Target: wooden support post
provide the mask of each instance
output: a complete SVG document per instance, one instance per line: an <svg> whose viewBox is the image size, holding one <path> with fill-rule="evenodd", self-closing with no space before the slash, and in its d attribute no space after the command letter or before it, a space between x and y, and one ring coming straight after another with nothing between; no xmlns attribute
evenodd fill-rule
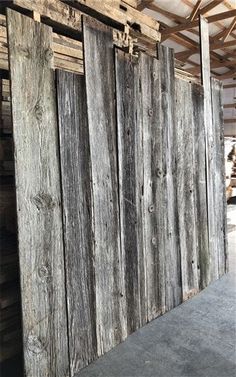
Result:
<svg viewBox="0 0 236 377"><path fill-rule="evenodd" d="M213 279L217 277L215 264L216 260L215 255L214 239L215 235L214 224L214 202L213 181L212 177L213 171L213 155L214 151L213 138L212 112L211 99L211 91L210 68L209 34L208 23L206 19L201 15L199 19L200 49L202 82L204 93L204 118L205 132L206 154L206 170L207 192L208 226L209 248L209 252L205 256L205 280L202 285L208 285Z"/></svg>

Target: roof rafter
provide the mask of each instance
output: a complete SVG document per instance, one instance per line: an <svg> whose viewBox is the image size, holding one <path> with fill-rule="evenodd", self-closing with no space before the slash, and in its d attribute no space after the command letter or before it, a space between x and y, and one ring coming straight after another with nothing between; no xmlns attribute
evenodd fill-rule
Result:
<svg viewBox="0 0 236 377"><path fill-rule="evenodd" d="M234 28L236 24L236 16L231 23L227 29L226 27L224 34L222 38L222 41L226 41L226 40L234 29Z"/></svg>
<svg viewBox="0 0 236 377"><path fill-rule="evenodd" d="M179 31L189 30L190 29L198 26L198 20L194 20L196 21L190 22L189 21L179 25L165 29L162 33L164 35L168 35L173 34ZM205 19L210 23L220 20L225 20L223 19L231 18L236 16L236 9L228 11L225 12L210 16L209 16Z"/></svg>
<svg viewBox="0 0 236 377"><path fill-rule="evenodd" d="M141 11L146 8L149 4L150 4L155 0L143 0L137 5L137 9L140 11Z"/></svg>
<svg viewBox="0 0 236 377"><path fill-rule="evenodd" d="M215 8L223 2L222 0L214 0L212 1L202 8L200 9L197 15L198 17L201 13L201 15L204 15L211 10Z"/></svg>
<svg viewBox="0 0 236 377"><path fill-rule="evenodd" d="M193 9L188 19L192 22L196 17L197 19L199 9L202 3L202 0L198 0Z"/></svg>

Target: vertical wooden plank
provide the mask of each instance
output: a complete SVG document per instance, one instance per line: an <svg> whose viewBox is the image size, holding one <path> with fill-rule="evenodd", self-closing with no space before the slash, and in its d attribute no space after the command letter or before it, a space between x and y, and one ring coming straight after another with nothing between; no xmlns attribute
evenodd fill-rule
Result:
<svg viewBox="0 0 236 377"><path fill-rule="evenodd" d="M174 114L175 102L175 86L174 63L174 57L173 50L159 44L158 49L158 55L160 63L161 77L161 126L163 130L164 145L163 150L164 192L164 206L166 209L166 213L164 218L165 246L165 268L166 290L165 306L167 311L176 306L180 303L182 298L181 281L180 251L177 231L178 227L177 207L176 172L175 149L175 137L176 139L174 123L175 121Z"/></svg>
<svg viewBox="0 0 236 377"><path fill-rule="evenodd" d="M69 375L68 364L68 354L66 308L62 224L60 178L57 127L56 102L54 76L51 68L52 50L52 29L18 13L7 9L7 19L11 83L12 109L14 136L17 203L19 250L21 282L25 361L26 376L38 377L45 376L64 377Z"/></svg>
<svg viewBox="0 0 236 377"><path fill-rule="evenodd" d="M182 276L182 286L183 302L198 292L198 266L197 243L196 226L197 228L197 219L195 215L195 171L194 148L195 143L194 132L193 113L192 90L191 84L183 80L176 79L176 108L175 112L176 122L176 137L175 141L176 161L177 187L178 222L178 230L180 237L181 270Z"/></svg>
<svg viewBox="0 0 236 377"><path fill-rule="evenodd" d="M164 180L164 169L162 160L164 151L163 144L163 131L161 127L160 116L161 111L160 100L161 95L160 90L160 75L159 62L155 59L144 54L141 54L139 63L140 79L140 106L141 110L140 114L141 126L143 134L143 229L144 249L145 269L146 291L145 297L146 305L146 321L149 321L161 314L165 312L165 261L164 238L164 227L165 207L163 193L165 189Z"/></svg>
<svg viewBox="0 0 236 377"><path fill-rule="evenodd" d="M207 207L208 223L209 251L209 255L207 259L208 270L206 270L206 285L218 277L218 263L217 252L215 242L215 234L214 199L214 187L213 183L214 161L214 153L213 128L212 121L212 108L211 103L210 62L209 35L208 21L204 17L200 16L199 22L200 32L200 53L201 59L202 81L204 92L204 115L205 133L206 155L206 166L207 188Z"/></svg>
<svg viewBox="0 0 236 377"><path fill-rule="evenodd" d="M205 288L208 283L209 270L210 266L209 253L208 230L207 203L207 193L206 170L206 150L205 137L204 114L204 98L203 87L192 83L192 94L193 110L194 132L194 150L195 164L193 168L195 171L195 194L196 222L198 257L198 265L199 287L201 289Z"/></svg>
<svg viewBox="0 0 236 377"><path fill-rule="evenodd" d="M216 250L218 254L218 262L219 276L221 276L228 271L227 239L227 216L225 186L225 173L224 150L224 132L223 115L222 92L222 82L221 82L213 78L211 80L212 102L212 115L214 139L215 157L214 162L215 166L214 171L214 204L216 227Z"/></svg>
<svg viewBox="0 0 236 377"><path fill-rule="evenodd" d="M67 295L70 363L72 375L95 359L97 353L96 348L96 316L93 256L92 213L90 175L90 159L86 101L85 84L84 77L67 72L57 71L57 91L60 146L63 201L65 254L67 281Z"/></svg>
<svg viewBox="0 0 236 377"><path fill-rule="evenodd" d="M134 331L142 325L145 317L145 285L142 232L142 195L143 175L142 142L142 128L139 119L139 93L138 64L137 59L127 54L120 50L116 49L116 86L117 108L118 159L119 163L119 188L120 210L121 236L121 246L125 261L125 284L127 315L127 330L128 334Z"/></svg>
<svg viewBox="0 0 236 377"><path fill-rule="evenodd" d="M88 118L91 158L93 211L94 253L96 297L96 322L98 353L100 355L109 350L126 336L127 327L125 322L124 267L124 258L121 254L118 191L117 148L115 102L115 76L113 42L112 29L86 16L83 20L83 26L85 74L88 111Z"/></svg>

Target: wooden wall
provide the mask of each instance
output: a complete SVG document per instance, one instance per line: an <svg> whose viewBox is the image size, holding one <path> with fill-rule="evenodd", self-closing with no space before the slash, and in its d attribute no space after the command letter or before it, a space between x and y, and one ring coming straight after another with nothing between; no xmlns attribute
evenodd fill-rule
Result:
<svg viewBox="0 0 236 377"><path fill-rule="evenodd" d="M166 312L206 287L213 278L218 278L227 271L227 259L225 235L225 210L223 156L223 128L220 84L214 79L211 91L213 143L213 168L206 176L207 144L204 120L204 94L201 86L175 78L173 51L162 46L158 47L158 59L141 53L135 58L114 47L112 29L88 17L83 18L84 76L58 70L55 77L51 68L52 46L52 29L8 9L7 20L8 28L15 158L19 248L26 377L59 377L75 376L78 371L122 341L131 333L151 320ZM209 173L214 186L213 208L209 214L207 190ZM208 221L214 230L215 252L209 251Z"/></svg>

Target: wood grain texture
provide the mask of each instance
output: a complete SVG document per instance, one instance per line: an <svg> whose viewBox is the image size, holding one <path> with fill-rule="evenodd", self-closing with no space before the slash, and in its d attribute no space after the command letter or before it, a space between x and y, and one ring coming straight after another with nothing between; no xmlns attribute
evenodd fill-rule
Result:
<svg viewBox="0 0 236 377"><path fill-rule="evenodd" d="M209 273L210 264L209 253L208 230L207 201L207 191L206 168L206 149L205 138L204 115L204 95L203 88L196 84L192 84L192 93L193 111L194 133L194 157L195 163L193 167L195 174L195 194L196 220L195 218L196 223L198 258L199 289L203 289L207 284Z"/></svg>
<svg viewBox="0 0 236 377"><path fill-rule="evenodd" d="M145 285L142 230L142 187L143 183L142 142L142 129L139 120L139 98L138 61L120 50L116 49L116 82L117 116L118 151L119 167L119 189L120 209L121 239L122 255L124 259L125 269L125 291L127 318L127 332L129 334L139 328L144 321L145 315Z"/></svg>
<svg viewBox="0 0 236 377"><path fill-rule="evenodd" d="M163 138L163 132L160 119L161 113L161 105L160 101L161 95L161 87L159 63L156 59L142 53L139 60L140 104L140 124L143 134L143 206L142 210L143 224L144 255L145 271L145 290L146 322L151 320L165 312L165 276L164 221L166 210L164 207L165 175L162 157L165 150L165 141Z"/></svg>
<svg viewBox="0 0 236 377"><path fill-rule="evenodd" d="M206 160L207 204L208 223L209 255L206 259L209 260L209 264L207 261L208 270L206 270L205 283L207 285L212 281L218 277L218 260L215 242L216 236L214 206L214 184L213 180L215 152L213 135L212 112L211 96L210 67L209 31L208 22L201 15L199 19L200 33L200 51L202 75L202 83L204 91L204 115L205 133L206 155Z"/></svg>
<svg viewBox="0 0 236 377"><path fill-rule="evenodd" d="M51 68L52 48L52 29L18 13L8 9L7 14L8 35L11 76L12 106L15 158L18 229L22 300L24 342L25 372L27 377L65 377L69 376L68 363L67 330L62 226L61 195L57 127L56 102L54 76Z"/></svg>
<svg viewBox="0 0 236 377"><path fill-rule="evenodd" d="M90 158L87 117L85 81L83 76L57 70L57 88L61 167L63 202L65 253L67 284L68 319L69 337L69 346L71 370L72 376L82 368L90 363L97 355L96 337L95 278L94 279L93 252L92 215L91 210Z"/></svg>
<svg viewBox="0 0 236 377"><path fill-rule="evenodd" d="M118 188L118 175L115 100L115 73L112 29L86 16L83 20L83 26L85 73L88 113L88 120L91 156L92 188L93 218L95 276L96 296L96 322L98 353L100 355L109 350L126 336L125 306L124 265L121 253ZM96 89L96 97L94 94Z"/></svg>
<svg viewBox="0 0 236 377"><path fill-rule="evenodd" d="M176 101L175 115L176 137L175 141L176 163L177 185L178 224L178 229L180 245L182 281L182 293L184 301L196 294L199 286L198 277L198 259L197 236L197 221L195 203L195 161L194 150L195 142L193 114L192 89L192 85L189 83L180 79L176 79L176 91L175 95Z"/></svg>
<svg viewBox="0 0 236 377"><path fill-rule="evenodd" d="M166 209L164 220L164 228L165 238L164 242L165 256L165 283L166 287L165 302L165 312L178 305L181 301L182 296L181 285L181 272L180 257L179 236L177 233L178 228L177 205L176 175L175 146L175 141L176 137L174 124L175 120L174 114L175 104L175 88L174 65L174 59L173 50L158 44L158 55L160 63L161 81L161 127L163 131L164 146L163 157L164 191L164 200L163 204Z"/></svg>
<svg viewBox="0 0 236 377"><path fill-rule="evenodd" d="M224 128L223 115L222 92L222 82L221 82L213 78L211 80L212 106L212 116L215 156L214 163L215 165L213 178L214 190L214 203L215 217L216 235L215 239L216 245L216 250L218 254L218 264L219 278L228 271L228 263L227 240L227 215L225 187L225 173L224 150Z"/></svg>

